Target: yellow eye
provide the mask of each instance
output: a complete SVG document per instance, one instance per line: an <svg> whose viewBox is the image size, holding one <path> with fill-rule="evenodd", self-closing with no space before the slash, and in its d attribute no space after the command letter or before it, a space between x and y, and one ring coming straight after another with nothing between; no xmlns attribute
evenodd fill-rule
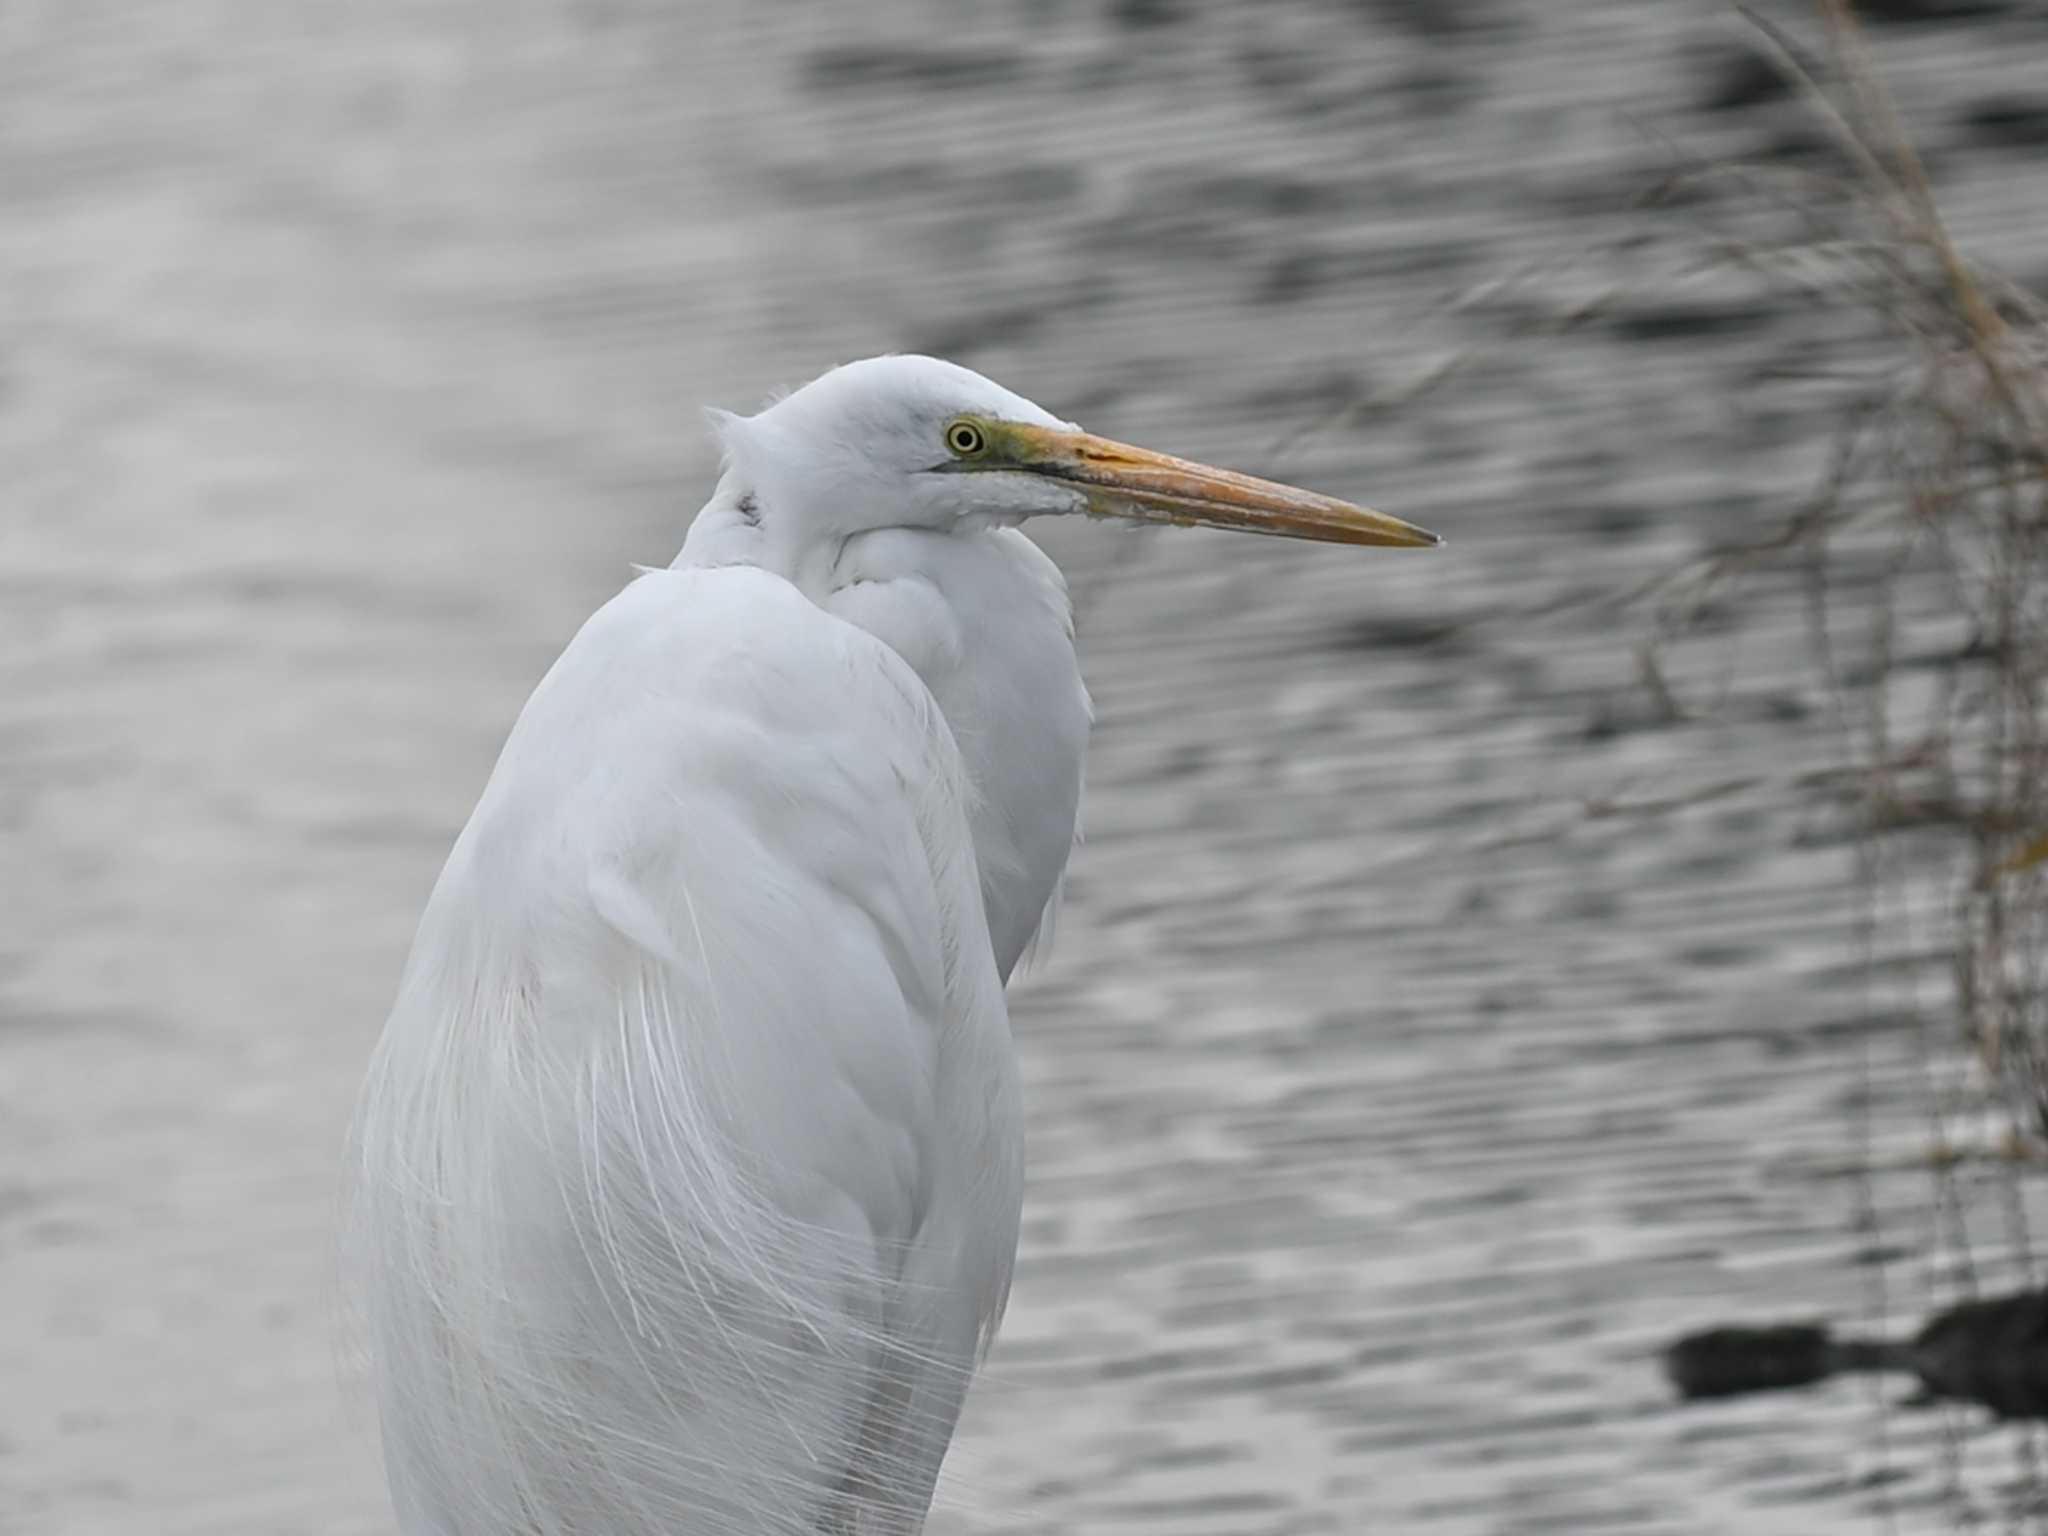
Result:
<svg viewBox="0 0 2048 1536"><path fill-rule="evenodd" d="M971 420L960 419L952 422L946 427L944 435L947 447L956 456L964 458L976 456L985 451L988 442L982 428Z"/></svg>

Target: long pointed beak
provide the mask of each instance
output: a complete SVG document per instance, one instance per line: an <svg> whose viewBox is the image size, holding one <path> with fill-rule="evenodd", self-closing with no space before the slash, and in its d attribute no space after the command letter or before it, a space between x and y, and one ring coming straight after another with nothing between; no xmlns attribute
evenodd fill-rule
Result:
<svg viewBox="0 0 2048 1536"><path fill-rule="evenodd" d="M1331 497L1078 432L1019 423L1003 423L986 467L1038 473L1083 487L1094 515L1219 528L1334 543L1388 547L1434 547L1443 544L1441 537L1398 518Z"/></svg>

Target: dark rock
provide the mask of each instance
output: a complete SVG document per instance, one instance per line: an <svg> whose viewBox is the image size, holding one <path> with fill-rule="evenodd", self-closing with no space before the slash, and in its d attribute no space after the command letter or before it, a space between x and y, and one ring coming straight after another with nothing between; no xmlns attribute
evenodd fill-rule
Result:
<svg viewBox="0 0 2048 1536"><path fill-rule="evenodd" d="M1926 1389L1934 1396L1981 1403L2006 1418L2048 1418L2048 1290L1961 1303L1932 1318L1907 1350Z"/></svg>
<svg viewBox="0 0 2048 1536"><path fill-rule="evenodd" d="M1724 1327L1684 1336L1668 1348L1663 1361L1668 1376L1683 1398L1704 1399L1801 1386L1824 1380L1836 1371L1835 1349L1827 1328L1815 1325L1784 1325L1762 1328Z"/></svg>
<svg viewBox="0 0 2048 1536"><path fill-rule="evenodd" d="M1806 1385L1846 1371L1908 1371L1918 1378L1924 1401L1946 1399L1979 1403L2004 1418L2048 1419L2048 1290L2030 1290L1987 1299L1961 1302L1935 1315L1910 1342L1836 1339L1825 1327L1804 1324L1767 1327L1721 1327L1684 1336L1668 1347L1663 1358L1667 1374L1685 1398L1711 1398Z"/></svg>

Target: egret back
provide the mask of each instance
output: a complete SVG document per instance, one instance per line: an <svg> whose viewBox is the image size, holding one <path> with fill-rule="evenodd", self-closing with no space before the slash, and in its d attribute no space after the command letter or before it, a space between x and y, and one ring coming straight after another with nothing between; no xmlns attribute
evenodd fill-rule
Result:
<svg viewBox="0 0 2048 1536"><path fill-rule="evenodd" d="M1003 998L977 882L966 774L947 722L910 666L883 642L825 612L773 573L740 566L643 575L587 624L530 700L431 897L357 1115L354 1243L393 1492L407 1536L913 1531L922 1518L965 1388L1006 1298L1021 1189L1020 1115Z"/></svg>

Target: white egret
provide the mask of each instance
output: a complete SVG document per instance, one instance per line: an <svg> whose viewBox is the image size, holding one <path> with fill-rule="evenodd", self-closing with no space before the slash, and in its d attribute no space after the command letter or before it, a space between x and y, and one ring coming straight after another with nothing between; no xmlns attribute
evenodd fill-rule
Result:
<svg viewBox="0 0 2048 1536"><path fill-rule="evenodd" d="M428 903L357 1112L353 1233L390 1485L407 1536L720 1536L918 1531L968 1383L1005 1307L1022 1199L1021 1113L1002 985L1050 911L1074 840L1089 713L1061 574L1014 526L1030 516L1087 513L1394 547L1439 542L1402 521L1333 499L1095 438L968 370L924 357L881 357L838 368L748 419L714 412L724 471L672 568L641 574L584 626L529 699Z"/></svg>

